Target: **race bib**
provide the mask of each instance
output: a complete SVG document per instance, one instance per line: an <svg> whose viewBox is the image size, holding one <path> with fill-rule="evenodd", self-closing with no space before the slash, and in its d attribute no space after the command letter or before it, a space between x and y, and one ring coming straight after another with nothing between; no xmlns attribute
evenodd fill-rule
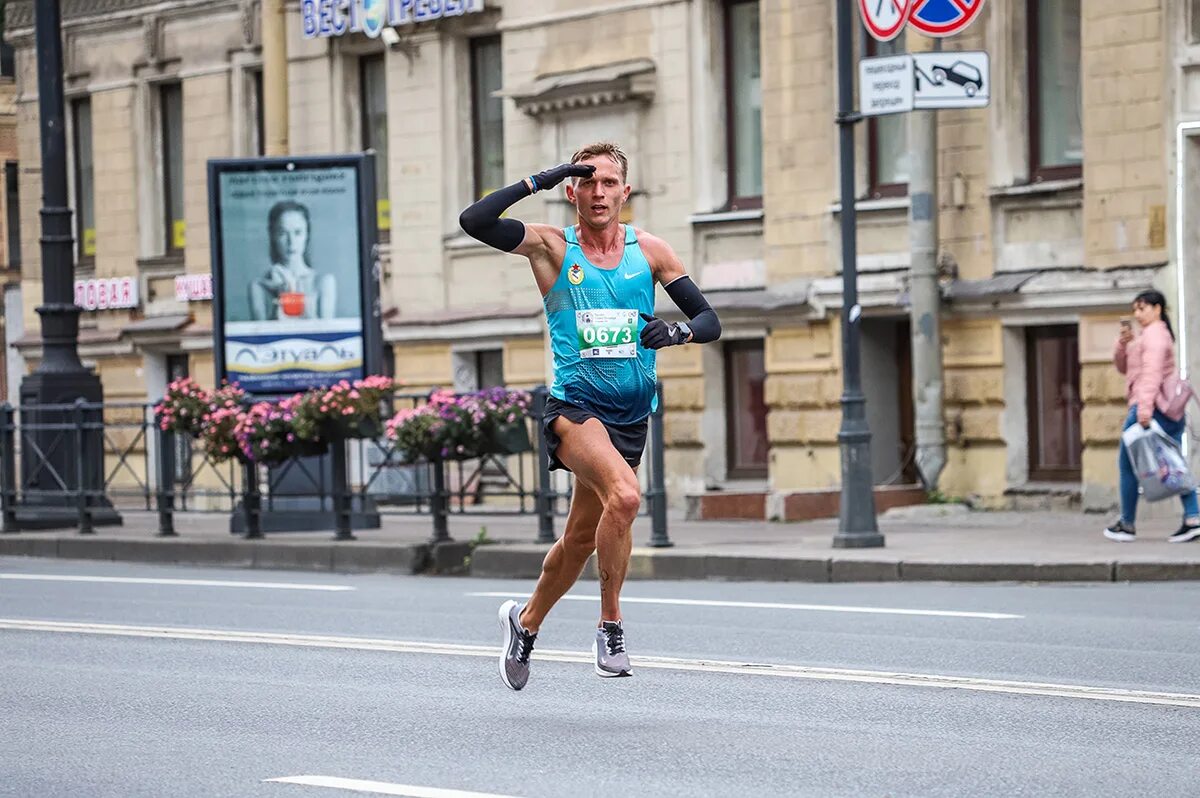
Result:
<svg viewBox="0 0 1200 798"><path fill-rule="evenodd" d="M636 356L637 336L637 311L628 309L593 309L575 311L578 339L578 348L581 358L631 358Z"/></svg>

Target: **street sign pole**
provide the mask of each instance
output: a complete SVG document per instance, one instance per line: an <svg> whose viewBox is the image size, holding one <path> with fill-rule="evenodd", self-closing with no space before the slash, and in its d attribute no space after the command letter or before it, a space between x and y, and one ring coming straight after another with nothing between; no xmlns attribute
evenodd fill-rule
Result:
<svg viewBox="0 0 1200 798"><path fill-rule="evenodd" d="M838 437L840 446L842 480L838 529L833 538L834 548L863 548L884 546L884 536L877 530L870 453L870 436L861 384L860 344L861 310L858 304L857 293L854 127L862 118L854 109L853 82L855 67L853 56L853 0L838 0L837 13L838 124L840 159L842 271L843 275L842 341L843 361L843 393L841 399L842 419Z"/></svg>

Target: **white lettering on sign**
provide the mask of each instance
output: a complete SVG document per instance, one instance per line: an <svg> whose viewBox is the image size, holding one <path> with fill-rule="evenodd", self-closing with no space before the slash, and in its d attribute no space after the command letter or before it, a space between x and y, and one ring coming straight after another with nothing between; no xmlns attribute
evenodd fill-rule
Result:
<svg viewBox="0 0 1200 798"><path fill-rule="evenodd" d="M119 277L82 280L74 281L74 304L86 311L134 308L138 306L138 280L132 277Z"/></svg>
<svg viewBox="0 0 1200 798"><path fill-rule="evenodd" d="M341 36L348 32L362 33L371 38L377 38L385 26L397 26L484 11L485 0L301 0L300 5L303 37L308 38L324 38Z"/></svg>
<svg viewBox="0 0 1200 798"><path fill-rule="evenodd" d="M175 279L175 292L177 301L186 302L211 300L213 295L211 274L178 275Z"/></svg>

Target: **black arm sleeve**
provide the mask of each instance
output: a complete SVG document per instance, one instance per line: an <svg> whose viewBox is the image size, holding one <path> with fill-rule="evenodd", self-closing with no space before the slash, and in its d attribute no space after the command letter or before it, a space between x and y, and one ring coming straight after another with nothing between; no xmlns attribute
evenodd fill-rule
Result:
<svg viewBox="0 0 1200 798"><path fill-rule="evenodd" d="M471 205L460 214L459 221L461 227L470 236L490 246L505 252L511 252L519 246L524 238L525 230L524 224L518 220L500 218L501 214L516 202L530 194L529 186L523 180L491 193Z"/></svg>
<svg viewBox="0 0 1200 798"><path fill-rule="evenodd" d="M693 336L692 343L706 343L718 340L721 333L721 325L718 317L696 285L689 276L685 275L665 285L666 292L678 307L688 316Z"/></svg>

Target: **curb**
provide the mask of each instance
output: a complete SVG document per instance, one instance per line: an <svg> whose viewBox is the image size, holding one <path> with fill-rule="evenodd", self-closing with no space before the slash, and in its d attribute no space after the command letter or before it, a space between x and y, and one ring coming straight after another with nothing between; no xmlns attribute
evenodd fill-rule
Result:
<svg viewBox="0 0 1200 798"><path fill-rule="evenodd" d="M549 546L539 544L497 544L476 546L466 541L431 544L384 544L355 541L344 542L151 539L0 535L0 556L9 556L344 573L376 573L454 575L501 579L537 579ZM1159 561L991 562L916 562L813 557L795 558L718 555L672 550L637 548L633 550L626 580L664 580L798 582L818 583L924 581L955 582L1111 582L1200 580L1200 562ZM584 570L583 579L597 580L596 558L593 554Z"/></svg>
<svg viewBox="0 0 1200 798"><path fill-rule="evenodd" d="M349 541L335 544L259 541L206 541L171 539L136 540L86 537L64 538L6 537L0 537L0 556L14 556L185 565L348 573L376 572L416 574L427 571L433 547L427 544L391 545Z"/></svg>

